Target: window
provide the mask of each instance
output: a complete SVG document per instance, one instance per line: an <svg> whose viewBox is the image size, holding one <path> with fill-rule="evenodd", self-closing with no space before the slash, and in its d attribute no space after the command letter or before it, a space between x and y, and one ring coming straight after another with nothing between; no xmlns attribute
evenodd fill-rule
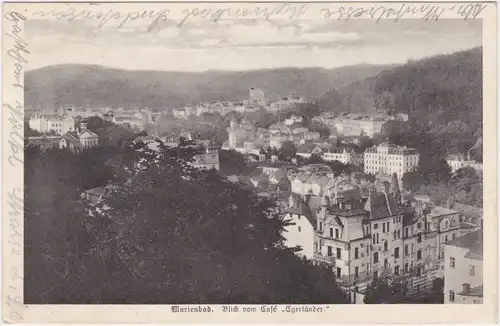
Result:
<svg viewBox="0 0 500 326"><path fill-rule="evenodd" d="M449 222L447 221L445 221L445 228L446 230L449 226Z"/></svg>
<svg viewBox="0 0 500 326"><path fill-rule="evenodd" d="M378 277L378 271L374 271L373 274L373 278L376 280Z"/></svg>
<svg viewBox="0 0 500 326"><path fill-rule="evenodd" d="M384 259L384 268L388 268L388 259L386 259L388 258Z"/></svg>
<svg viewBox="0 0 500 326"><path fill-rule="evenodd" d="M456 236L456 235L454 232L452 235L452 240L455 240Z"/></svg>
<svg viewBox="0 0 500 326"><path fill-rule="evenodd" d="M454 257L450 257L449 264L450 268L455 268L455 259Z"/></svg>
<svg viewBox="0 0 500 326"><path fill-rule="evenodd" d="M335 231L335 238L338 239L339 239L339 229L336 228Z"/></svg>
<svg viewBox="0 0 500 326"><path fill-rule="evenodd" d="M378 225L376 222L374 225L374 229L378 229Z"/></svg>
<svg viewBox="0 0 500 326"><path fill-rule="evenodd" d="M329 231L331 239L332 237L333 239L333 228L330 228Z"/></svg>
<svg viewBox="0 0 500 326"><path fill-rule="evenodd" d="M396 229L393 233L393 240L396 240L397 236L397 234Z"/></svg>
<svg viewBox="0 0 500 326"><path fill-rule="evenodd" d="M422 251L420 248L417 252L417 257L418 261L420 259L422 259Z"/></svg>
<svg viewBox="0 0 500 326"><path fill-rule="evenodd" d="M470 265L469 268L469 272L470 276L475 276L475 265Z"/></svg>
<svg viewBox="0 0 500 326"><path fill-rule="evenodd" d="M373 255L373 261L374 263L378 263L379 261L378 256L378 252L375 252Z"/></svg>
<svg viewBox="0 0 500 326"><path fill-rule="evenodd" d="M401 237L401 231L399 228L398 233L398 239L402 238Z"/></svg>
<svg viewBox="0 0 500 326"><path fill-rule="evenodd" d="M388 220L386 228L386 232L389 232L390 230L390 223Z"/></svg>
<svg viewBox="0 0 500 326"><path fill-rule="evenodd" d="M454 302L455 300L455 295L454 291L450 290L449 293L449 300L450 302Z"/></svg>
<svg viewBox="0 0 500 326"><path fill-rule="evenodd" d="M394 256L395 258L399 258L399 247L396 247L394 250Z"/></svg>
<svg viewBox="0 0 500 326"><path fill-rule="evenodd" d="M341 259L341 248L336 248L336 257L337 259Z"/></svg>
<svg viewBox="0 0 500 326"><path fill-rule="evenodd" d="M422 241L422 236L420 233L417 237L417 243L421 243Z"/></svg>
<svg viewBox="0 0 500 326"><path fill-rule="evenodd" d="M399 265L396 265L394 269L394 273L395 275L399 275L400 269L399 270Z"/></svg>
<svg viewBox="0 0 500 326"><path fill-rule="evenodd" d="M377 232L376 237L376 242L378 245L379 241L379 235Z"/></svg>
<svg viewBox="0 0 500 326"><path fill-rule="evenodd" d="M355 267L355 277L357 278L359 275L359 267Z"/></svg>
<svg viewBox="0 0 500 326"><path fill-rule="evenodd" d="M419 221L417 224L417 229L420 229L421 228L421 224Z"/></svg>
<svg viewBox="0 0 500 326"><path fill-rule="evenodd" d="M448 235L445 235L444 243L445 241L445 243L448 242Z"/></svg>
<svg viewBox="0 0 500 326"><path fill-rule="evenodd" d="M409 270L409 266L407 262L405 265L405 272L408 272Z"/></svg>
<svg viewBox="0 0 500 326"><path fill-rule="evenodd" d="M383 228L383 233L387 232L386 231L386 224L384 223L382 224Z"/></svg>
<svg viewBox="0 0 500 326"><path fill-rule="evenodd" d="M408 255L409 253L409 249L408 245L405 245L404 250L405 255Z"/></svg>
<svg viewBox="0 0 500 326"><path fill-rule="evenodd" d="M384 241L384 251L387 251L388 249L388 242L386 241Z"/></svg>
<svg viewBox="0 0 500 326"><path fill-rule="evenodd" d="M420 267L417 267L417 274L416 272L417 276L421 276L422 274L422 267L418 266Z"/></svg>
<svg viewBox="0 0 500 326"><path fill-rule="evenodd" d="M376 244L376 234L373 234L372 239L372 243L375 244Z"/></svg>
<svg viewBox="0 0 500 326"><path fill-rule="evenodd" d="M355 248L354 254L354 258L357 259L359 258L359 252L358 248Z"/></svg>
<svg viewBox="0 0 500 326"><path fill-rule="evenodd" d="M407 238L409 235L409 229L407 226L405 229L405 235L403 235Z"/></svg>
<svg viewBox="0 0 500 326"><path fill-rule="evenodd" d="M301 232L301 227L299 226L298 228L298 232Z"/></svg>
<svg viewBox="0 0 500 326"><path fill-rule="evenodd" d="M411 247L411 252L413 255L414 251L414 245L412 242Z"/></svg>
<svg viewBox="0 0 500 326"><path fill-rule="evenodd" d="M322 231L322 227L323 225L321 221L319 224L319 230Z"/></svg>
<svg viewBox="0 0 500 326"><path fill-rule="evenodd" d="M337 268L337 270L336 274L337 278L340 278L341 276L341 268Z"/></svg>
<svg viewBox="0 0 500 326"><path fill-rule="evenodd" d="M332 247L331 246L327 246L327 256L332 256Z"/></svg>

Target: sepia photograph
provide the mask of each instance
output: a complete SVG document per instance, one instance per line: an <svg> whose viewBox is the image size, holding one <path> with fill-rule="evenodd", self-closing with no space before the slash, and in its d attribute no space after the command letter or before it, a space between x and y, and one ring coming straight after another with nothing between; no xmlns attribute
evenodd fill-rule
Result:
<svg viewBox="0 0 500 326"><path fill-rule="evenodd" d="M185 304L194 307L190 312L222 312L242 312L241 305L249 305L248 311L267 312L284 304L283 312L315 313L337 305L482 305L486 280L483 271L483 219L489 228L497 217L483 213L496 205L484 199L483 141L497 130L486 130L483 63L484 20L479 17L485 7L435 9L403 7L397 12L361 11L371 19L360 19L341 8L313 9L302 3L277 3L255 9L200 9L193 5L175 11L167 5L126 12L97 3L53 8L48 4L6 13L3 22L13 45L7 54L15 64L21 100L6 107L22 126L23 144L5 164L22 163L21 190L8 196L11 209L22 206L22 228L22 289L18 305L175 305L171 312L182 311ZM403 18L402 11L420 14L419 19Z"/></svg>

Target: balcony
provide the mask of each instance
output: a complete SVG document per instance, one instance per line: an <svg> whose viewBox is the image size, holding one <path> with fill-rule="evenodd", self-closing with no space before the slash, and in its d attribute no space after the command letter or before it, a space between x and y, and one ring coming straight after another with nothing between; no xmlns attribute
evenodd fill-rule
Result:
<svg viewBox="0 0 500 326"><path fill-rule="evenodd" d="M313 256L313 260L318 262L325 263L333 267L334 265L335 267L335 260L334 256L324 256L319 253L314 253Z"/></svg>

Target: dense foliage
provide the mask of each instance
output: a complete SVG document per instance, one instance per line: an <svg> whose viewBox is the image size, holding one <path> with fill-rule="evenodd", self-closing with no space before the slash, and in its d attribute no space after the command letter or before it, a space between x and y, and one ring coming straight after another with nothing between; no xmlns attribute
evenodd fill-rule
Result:
<svg viewBox="0 0 500 326"><path fill-rule="evenodd" d="M26 149L25 196L26 201L25 222L25 303L346 303L345 295L338 288L331 270L318 267L296 256L293 249L285 249L282 245L281 231L287 223L272 214L273 203L257 197L220 177L215 171L201 172L190 167L187 162L192 154L189 149L182 146L159 154L139 145L144 151L128 150L122 154L128 158L125 162L139 162L139 165L128 164L128 178L112 180L104 199L94 207L80 199L80 193L89 188L108 183L97 173L89 173L88 169L99 169L106 160L96 153L85 152L78 157L57 149L42 153L36 148Z"/></svg>
<svg viewBox="0 0 500 326"><path fill-rule="evenodd" d="M482 48L475 49L459 52L449 55L443 55L416 61L411 61L403 66L381 72L377 76L368 78L345 87L332 90L320 99L320 107L337 112L372 112L376 110L392 113L400 112L409 114L410 118L434 127L445 126L450 122L458 120L464 122L473 130L480 130L482 126Z"/></svg>

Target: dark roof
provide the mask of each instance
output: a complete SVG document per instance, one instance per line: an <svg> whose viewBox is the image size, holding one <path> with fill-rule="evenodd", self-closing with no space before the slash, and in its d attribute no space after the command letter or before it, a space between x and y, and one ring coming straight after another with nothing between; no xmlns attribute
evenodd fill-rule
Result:
<svg viewBox="0 0 500 326"><path fill-rule="evenodd" d="M449 242L446 244L449 245L459 247L466 249L469 249L468 253L464 256L467 258L479 260L483 260L483 235L482 230L478 230L467 234Z"/></svg>
<svg viewBox="0 0 500 326"><path fill-rule="evenodd" d="M397 204L396 200L393 194L389 193L370 193L367 200L365 204L364 210L370 212L370 219L379 219L396 215L400 214L400 209Z"/></svg>
<svg viewBox="0 0 500 326"><path fill-rule="evenodd" d="M61 137L63 138L69 142L74 144L75 145L81 145L77 132L67 132Z"/></svg>
<svg viewBox="0 0 500 326"><path fill-rule="evenodd" d="M317 196L307 196L306 198L306 202L313 217L316 218L318 207L319 209L322 205L322 198Z"/></svg>
<svg viewBox="0 0 500 326"><path fill-rule="evenodd" d="M312 214L310 209L308 205L304 202L300 196L294 193L290 193L290 197L292 200L292 205L288 205L288 206L285 210L286 213L298 214L306 217L314 228L316 225L316 221Z"/></svg>

